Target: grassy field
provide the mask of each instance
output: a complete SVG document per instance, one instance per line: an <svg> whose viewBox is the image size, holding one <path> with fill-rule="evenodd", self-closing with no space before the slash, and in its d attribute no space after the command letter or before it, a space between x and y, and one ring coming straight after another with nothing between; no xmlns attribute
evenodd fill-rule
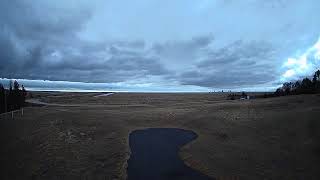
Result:
<svg viewBox="0 0 320 180"><path fill-rule="evenodd" d="M42 107L31 107L25 108L23 117L19 112L15 113L14 119L0 115L0 156L1 168L0 179L126 179L127 160L130 155L130 149L128 145L128 136L131 131L151 127L166 127L181 128L194 131L199 135L198 139L181 148L180 155L186 164L212 177L220 178L259 179L320 179L320 173L318 169L320 160L320 95L303 95L273 98L246 100L226 100L227 94L191 93L180 94L132 93L118 93L108 96L95 97L100 93L33 93L33 98L50 104Z"/></svg>

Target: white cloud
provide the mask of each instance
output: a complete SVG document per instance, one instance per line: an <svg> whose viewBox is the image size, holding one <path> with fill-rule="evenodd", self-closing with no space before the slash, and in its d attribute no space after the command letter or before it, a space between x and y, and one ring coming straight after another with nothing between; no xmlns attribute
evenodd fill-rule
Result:
<svg viewBox="0 0 320 180"><path fill-rule="evenodd" d="M294 76L296 74L294 70L290 69L291 70L287 70L283 75L284 78L292 78L292 76Z"/></svg>
<svg viewBox="0 0 320 180"><path fill-rule="evenodd" d="M286 81L293 80L300 78L304 76L310 76L316 70L320 68L320 61L319 63L320 58L319 53L320 55L320 39L319 37L318 41L308 48L303 52L299 54L295 57L291 57L287 59L288 60L284 62L283 67L285 69L285 73L280 78L282 82Z"/></svg>

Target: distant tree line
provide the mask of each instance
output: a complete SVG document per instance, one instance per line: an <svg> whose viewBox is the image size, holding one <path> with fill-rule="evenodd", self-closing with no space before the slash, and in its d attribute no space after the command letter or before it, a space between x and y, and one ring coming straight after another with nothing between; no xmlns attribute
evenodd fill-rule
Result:
<svg viewBox="0 0 320 180"><path fill-rule="evenodd" d="M297 82L287 82L283 83L282 87L278 88L274 93L265 93L262 95L256 95L251 97L250 99L253 98L265 98L283 96L292 95L305 94L309 94L320 93L320 70L317 70L314 74L312 80L307 77L301 80L295 81ZM232 100L244 98L246 97L246 95L243 91L242 94L236 93L229 94L226 99Z"/></svg>
<svg viewBox="0 0 320 180"><path fill-rule="evenodd" d="M234 93L228 94L227 99L230 100L243 99L247 99L248 97L248 95L244 92L240 93L242 94L236 93Z"/></svg>
<svg viewBox="0 0 320 180"><path fill-rule="evenodd" d="M287 82L282 85L283 86L279 88L274 92L274 96L284 96L288 95L305 94L320 93L320 70L317 70L314 74L312 80L308 78L304 78L303 80L299 80L295 82Z"/></svg>
<svg viewBox="0 0 320 180"><path fill-rule="evenodd" d="M20 87L20 84L16 81L13 82L11 81L10 80L9 89L5 89L5 87L0 82L0 113L8 112L14 110L19 109L25 105L25 101L27 93L27 92L22 84Z"/></svg>

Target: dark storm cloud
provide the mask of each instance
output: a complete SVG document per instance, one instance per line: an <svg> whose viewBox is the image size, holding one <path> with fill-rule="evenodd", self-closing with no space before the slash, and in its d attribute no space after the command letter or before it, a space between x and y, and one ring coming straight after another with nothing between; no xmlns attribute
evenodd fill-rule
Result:
<svg viewBox="0 0 320 180"><path fill-rule="evenodd" d="M11 41L4 35L6 34L0 33L0 53L1 63L2 65L0 67L1 70L4 70L5 68L14 66L14 62L15 62L17 57L16 56L15 48ZM12 61L9 61L10 60Z"/></svg>
<svg viewBox="0 0 320 180"><path fill-rule="evenodd" d="M35 3L31 3L34 1L22 0L2 0L1 3L1 15L2 29L8 29L12 35L23 40L45 41L50 40L61 40L63 35L65 39L66 37L74 35L74 32L80 29L83 25L90 17L91 12L86 8L73 9L68 7L63 8L64 4L58 3L62 1L49 2L47 3L44 1L35 1Z"/></svg>
<svg viewBox="0 0 320 180"><path fill-rule="evenodd" d="M10 74L15 78L17 78L59 80L93 82L119 82L136 78L142 77L145 75L161 75L170 73L159 62L159 60L151 57L149 58L138 52L127 50L122 50L111 45L110 48L105 48L105 51L102 47L93 48L85 47L86 51L82 51L81 46L74 49L78 52L73 52L72 48L68 50L57 50L44 47L37 47L28 52L28 55L24 57L26 60L21 68L17 68L17 65L8 66L1 73L2 76Z"/></svg>
<svg viewBox="0 0 320 180"><path fill-rule="evenodd" d="M0 3L1 22L2 22L0 33L0 50L1 68L0 77L13 78L40 79L91 82L119 82L147 75L160 75L169 72L155 58L147 57L141 52L136 50L143 50L145 45L143 41L123 41L99 43L94 43L81 40L77 35L90 16L91 12L87 9L74 9L70 8L60 9L53 8L45 4L41 4L45 7L40 7L26 1L20 1L16 0L10 1L5 0Z"/></svg>
<svg viewBox="0 0 320 180"><path fill-rule="evenodd" d="M236 41L227 46L222 48L218 50L207 49L206 56L205 56L203 61L198 64L198 67L203 68L214 68L215 66L223 64L237 63L239 64L233 64L239 66L255 64L256 62L265 61L269 59L267 58L272 58L273 49L272 49L271 45L265 42L260 42L254 41L248 42L240 41Z"/></svg>
<svg viewBox="0 0 320 180"><path fill-rule="evenodd" d="M34 4L29 1L11 0L5 0L0 2L0 19L1 23L0 28L0 37L1 41L0 54L1 63L2 67L1 76L14 78L19 75L21 77L27 74L24 72L33 71L32 74L36 74L42 69L37 69L43 62L45 56L50 52L50 48L60 48L62 49L71 44L70 42L76 41L75 36L76 30L84 23L86 18L88 18L88 12L73 10L72 9L58 10L44 3Z"/></svg>
<svg viewBox="0 0 320 180"><path fill-rule="evenodd" d="M263 84L269 82L270 82L270 77L271 79L275 77L271 74L261 74L252 72L230 71L228 72L224 72L224 75L218 75L223 72L209 74L205 75L200 75L196 73L198 72L189 73L189 75L193 75L193 77L188 78L184 78L183 83L183 84L188 85L195 85L207 87L218 88L231 88L242 87L246 87L258 84Z"/></svg>
<svg viewBox="0 0 320 180"><path fill-rule="evenodd" d="M276 67L272 63L274 50L270 44L263 42L255 42L257 41L249 42L237 41L218 50L207 50L207 54L203 55L204 59L197 64L197 69L183 73L180 76L182 84L190 84L209 87L233 87L244 86L267 83L275 79L278 75L274 73Z"/></svg>
<svg viewBox="0 0 320 180"><path fill-rule="evenodd" d="M185 61L195 59L198 54L205 48L211 43L212 43L214 39L213 36L207 35L209 36L203 36L195 37L190 40L178 41L169 41L162 43L158 43L153 45L152 49L155 53L156 54L162 58L165 59L176 61Z"/></svg>
<svg viewBox="0 0 320 180"><path fill-rule="evenodd" d="M177 51L181 53L183 52L184 53L196 50L199 48L203 48L208 46L214 39L212 36L202 36L198 37L195 37L190 40L184 41L170 41L162 43L155 44L153 48L154 51L160 54L165 53L163 54L167 54L176 53Z"/></svg>
<svg viewBox="0 0 320 180"><path fill-rule="evenodd" d="M159 0L142 0L138 2L130 1L125 2L114 0L107 1L99 0L57 0L53 1L31 0L0 0L0 78L40 79L85 82L128 83L149 83L167 87L175 83L179 85L190 85L208 87L229 87L252 86L277 81L285 71L282 65L287 59L298 52L302 52L314 44L315 40L319 38L319 1L315 0L300 1L296 0L273 0L267 1L257 0L247 1L225 0L201 1L181 0L164 2ZM302 76L314 70L310 68L303 71Z"/></svg>

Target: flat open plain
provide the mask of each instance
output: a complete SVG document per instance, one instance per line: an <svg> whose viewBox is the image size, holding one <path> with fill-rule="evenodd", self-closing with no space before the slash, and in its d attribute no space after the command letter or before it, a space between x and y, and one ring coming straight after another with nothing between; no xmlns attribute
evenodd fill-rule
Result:
<svg viewBox="0 0 320 180"><path fill-rule="evenodd" d="M199 137L182 148L180 152L181 157L187 165L207 175L218 179L235 178L248 180L269 179L320 179L319 167L320 159L320 95L303 95L273 98L245 100L226 100L226 94L192 93L177 94L173 93L166 94L152 93L117 93L107 96L98 96L102 93L57 93L39 92L33 94L33 102L43 102L48 103L41 107L28 107L24 109L24 116L16 112L13 119L9 116L0 115L0 157L1 167L0 180L27 179L126 179L127 160L130 155L130 151L128 139L130 131L152 127L179 128L195 131Z"/></svg>

